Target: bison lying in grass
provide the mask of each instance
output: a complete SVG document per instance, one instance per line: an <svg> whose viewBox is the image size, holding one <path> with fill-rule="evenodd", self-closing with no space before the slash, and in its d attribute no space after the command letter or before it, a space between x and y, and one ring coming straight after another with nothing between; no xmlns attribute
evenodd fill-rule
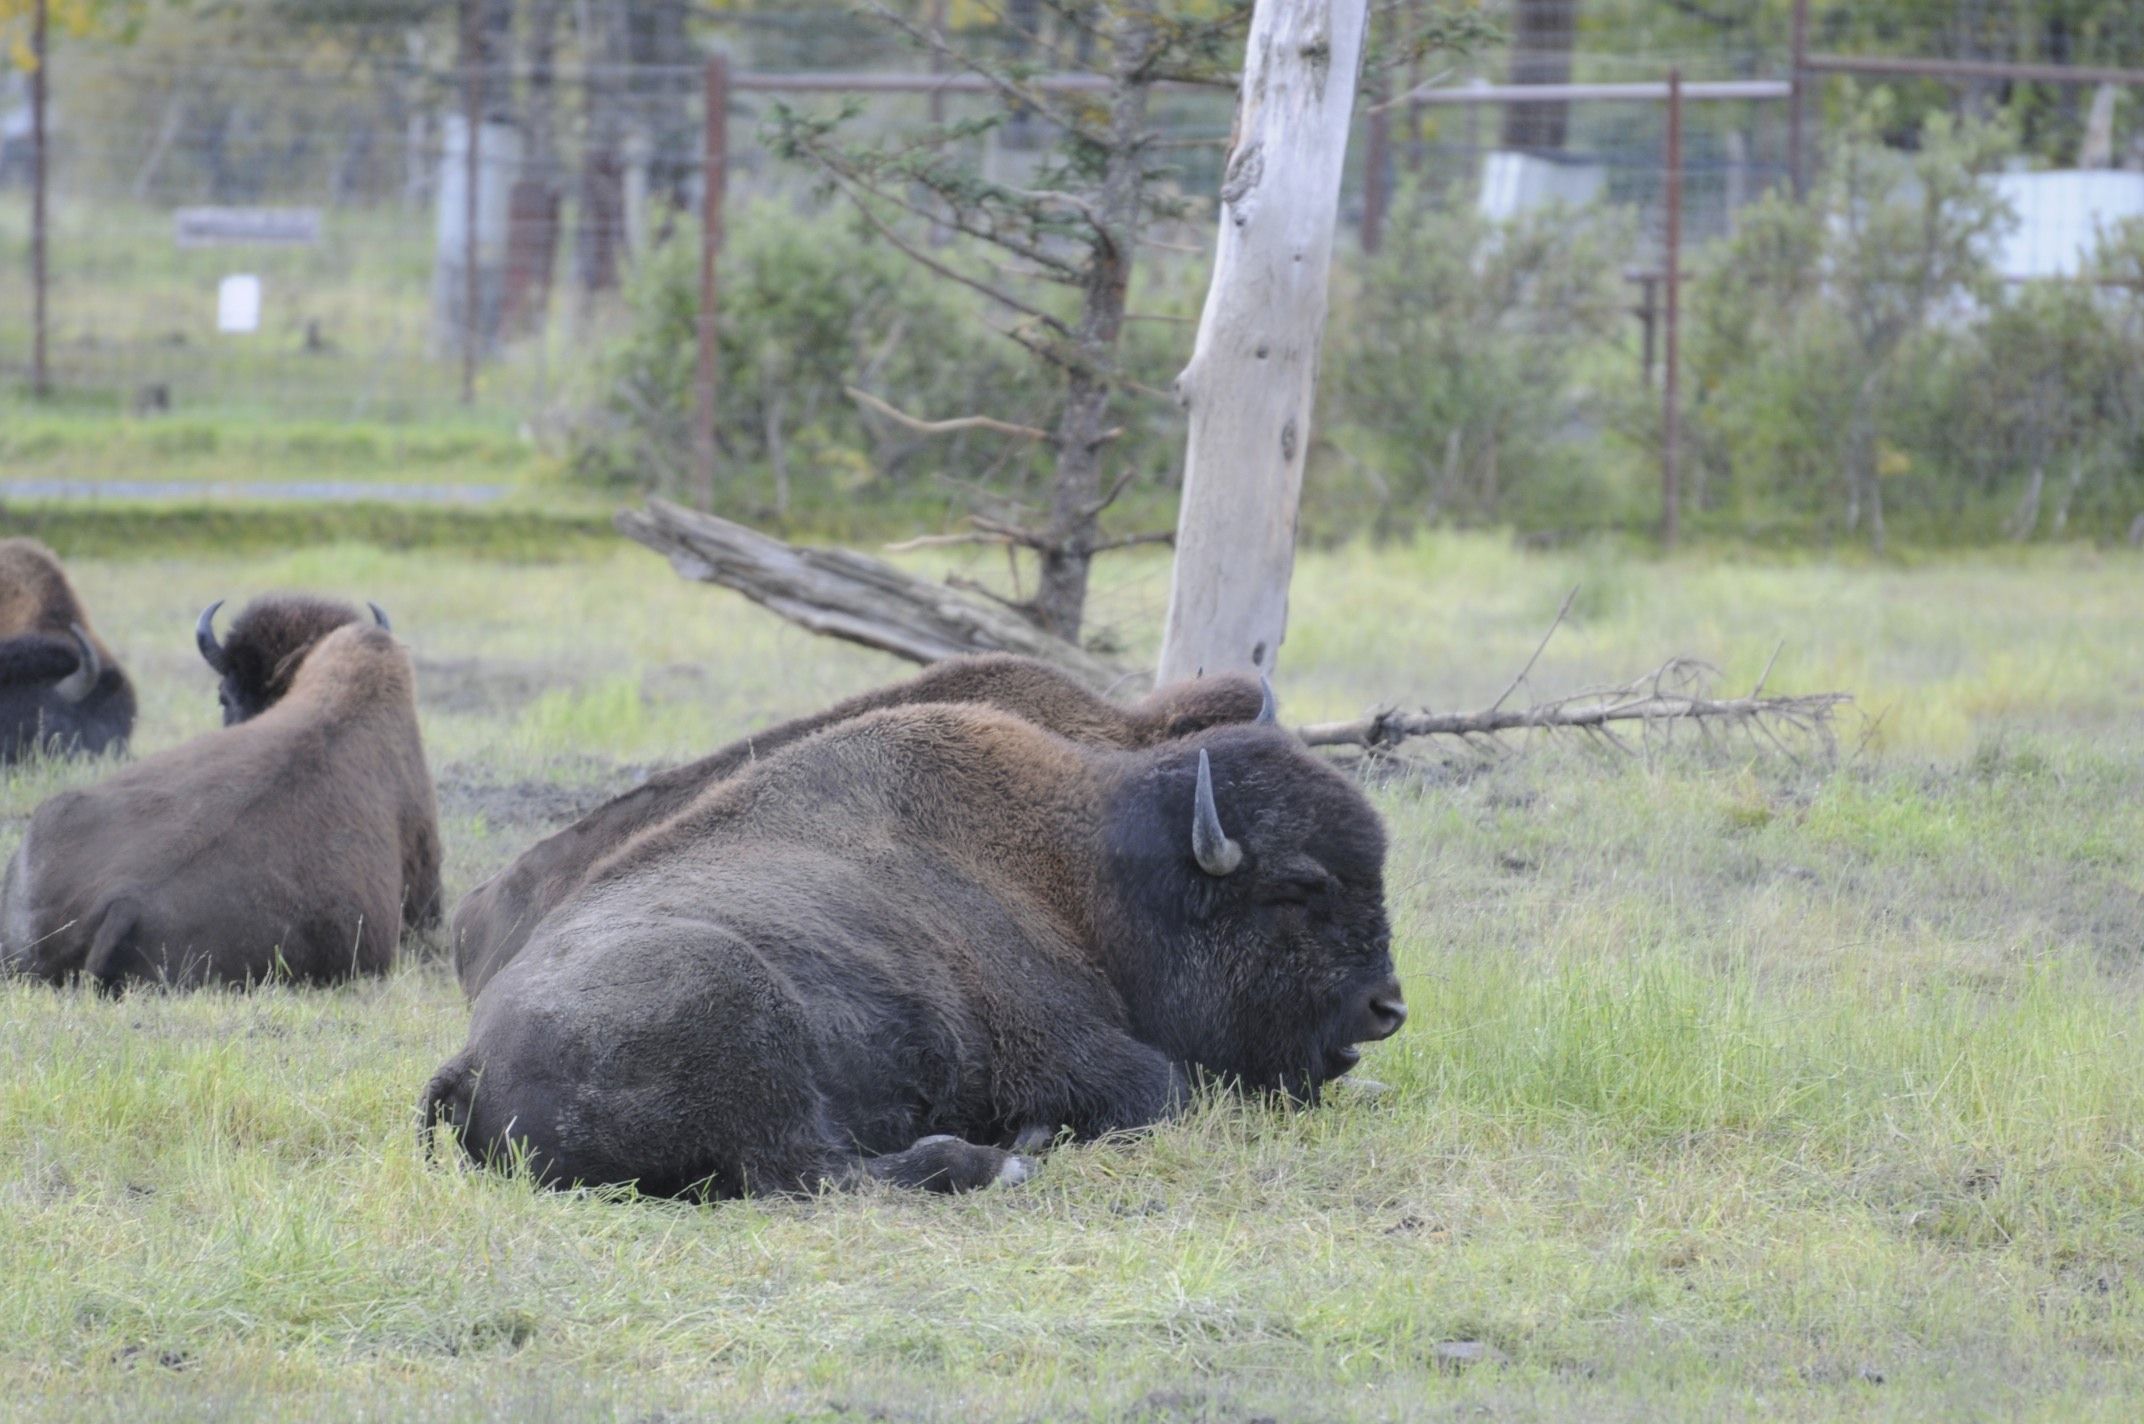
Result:
<svg viewBox="0 0 2144 1424"><path fill-rule="evenodd" d="M42 751L65 755L93 755L125 749L137 711L133 687L110 652L90 629L88 617L56 557L36 540L19 538L0 540L0 767Z"/></svg>
<svg viewBox="0 0 2144 1424"><path fill-rule="evenodd" d="M320 983L387 968L406 924L434 925L440 914L439 841L433 795L417 725L412 664L375 609L376 627L347 605L287 596L260 600L244 612L220 645L212 632L213 607L201 618L201 652L222 676L227 727L123 769L96 786L55 796L39 807L0 887L0 965L56 982L79 976L114 989L134 980L182 986L289 978Z"/></svg>
<svg viewBox="0 0 2144 1424"><path fill-rule="evenodd" d="M468 893L455 908L450 933L459 979L472 998L518 953L542 918L579 887L594 864L639 832L674 815L704 791L756 758L764 758L820 730L882 708L934 702L994 706L1079 742L1128 748L1146 746L1226 723L1252 721L1270 708L1257 680L1221 676L1175 685L1129 707L1110 703L1042 662L1003 654L942 661L911 679L845 700L818 714L793 720L731 744L696 762L659 774L532 847L506 868Z"/></svg>
<svg viewBox="0 0 2144 1424"><path fill-rule="evenodd" d="M521 1160L552 1185L634 1183L645 1193L723 1197L871 1179L955 1191L1024 1178L1031 1166L1016 1150L1067 1129L1081 1139L1157 1122L1177 1111L1200 1076L1309 1101L1406 1016L1389 955L1381 822L1355 786L1274 725L1224 726L1133 750L1082 743L993 707L924 703L852 716L738 769L595 864L476 998L469 1042L427 1085L420 1107L426 1130L448 1123L478 1161Z"/></svg>

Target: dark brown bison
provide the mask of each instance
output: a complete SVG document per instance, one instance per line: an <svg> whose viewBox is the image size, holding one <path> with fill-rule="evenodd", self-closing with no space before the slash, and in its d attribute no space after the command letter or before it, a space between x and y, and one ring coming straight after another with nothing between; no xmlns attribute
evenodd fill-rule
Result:
<svg viewBox="0 0 2144 1424"><path fill-rule="evenodd" d="M1269 696L1253 678L1217 677L1171 686L1130 707L1108 702L1043 662L1004 654L944 661L905 681L850 698L819 713L790 721L724 747L699 761L661 773L533 846L505 869L473 889L456 905L450 931L458 977L471 998L524 946L537 923L581 884L592 866L635 834L677 813L700 793L756 758L765 757L824 728L883 708L930 703L976 704L997 707L1078 742L1127 748L1148 746L1220 724L1251 721L1271 709Z"/></svg>
<svg viewBox="0 0 2144 1424"><path fill-rule="evenodd" d="M259 600L240 616L221 645L205 633L203 653L225 676L226 708L246 708L243 721L134 764L94 787L55 796L39 807L0 887L0 957L8 968L57 982L80 975L110 989L137 980L180 986L288 979L319 983L388 968L405 926L436 925L440 913L439 844L433 788L423 760L410 658L389 632L341 603L282 597Z"/></svg>
<svg viewBox="0 0 2144 1424"><path fill-rule="evenodd" d="M55 555L33 539L0 539L0 766L14 763L40 751L64 755L93 755L125 749L135 717L135 695L127 675L91 628L89 619Z"/></svg>
<svg viewBox="0 0 2144 1424"><path fill-rule="evenodd" d="M450 1123L478 1161L522 1160L552 1185L634 1183L648 1193L720 1196L810 1189L865 1177L945 1191L1023 1179L1031 1165L1017 1150L1066 1129L1081 1139L1155 1123L1177 1111L1199 1076L1308 1101L1404 1020L1382 892L1383 827L1358 788L1275 725L1224 726L1138 750L1083 745L994 708L938 704L892 708L843 721L737 772L602 862L477 997L468 1046L429 1083L419 1108L426 1131Z"/></svg>

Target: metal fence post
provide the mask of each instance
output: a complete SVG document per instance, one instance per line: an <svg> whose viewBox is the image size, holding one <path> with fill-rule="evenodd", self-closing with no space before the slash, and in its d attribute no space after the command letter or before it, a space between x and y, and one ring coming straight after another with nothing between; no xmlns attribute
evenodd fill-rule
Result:
<svg viewBox="0 0 2144 1424"><path fill-rule="evenodd" d="M1381 105L1373 105L1369 112L1365 150L1364 201L1360 244L1365 253L1374 254L1379 250L1389 197L1389 112Z"/></svg>
<svg viewBox="0 0 2144 1424"><path fill-rule="evenodd" d="M474 403L480 329L479 286L479 226L480 138L482 119L482 83L479 71L479 39L478 0L461 0L464 119L465 123L463 293L461 400L465 406Z"/></svg>
<svg viewBox="0 0 2144 1424"><path fill-rule="evenodd" d="M1679 69L1669 70L1666 143L1664 303L1663 316L1662 545L1671 550L1679 539L1680 474L1679 469L1679 310L1682 185L1682 95Z"/></svg>
<svg viewBox="0 0 2144 1424"><path fill-rule="evenodd" d="M1789 109L1787 142L1789 177L1793 194L1798 201L1806 196L1805 135L1805 94L1808 76L1806 68L1808 31L1808 0L1794 0L1792 13Z"/></svg>
<svg viewBox="0 0 2144 1424"><path fill-rule="evenodd" d="M31 272L33 292L33 320L31 394L42 399L51 392L48 364L48 285L47 208L48 172L47 117L48 0L36 0L31 37L33 64L31 75L31 141L33 173L31 232Z"/></svg>
<svg viewBox="0 0 2144 1424"><path fill-rule="evenodd" d="M723 238L723 213L727 168L727 113L730 85L727 56L718 53L709 58L705 70L702 219L697 325L696 408L695 433L703 507L713 510L716 490L716 385L718 374L717 259Z"/></svg>

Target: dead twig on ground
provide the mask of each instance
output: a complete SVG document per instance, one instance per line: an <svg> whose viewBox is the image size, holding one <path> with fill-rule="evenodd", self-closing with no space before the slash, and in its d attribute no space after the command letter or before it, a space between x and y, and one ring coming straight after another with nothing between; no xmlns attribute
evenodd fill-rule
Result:
<svg viewBox="0 0 2144 1424"><path fill-rule="evenodd" d="M1413 737L1455 736L1477 750L1504 749L1499 738L1510 732L1569 729L1592 735L1631 755L1639 751L1617 732L1617 724L1634 724L1645 734L1687 721L1708 732L1711 725L1736 726L1799 762L1780 734L1784 730L1831 745L1831 721L1836 709L1852 700L1850 693L1830 692L1796 695L1766 695L1765 690L1780 654L1777 648L1749 694L1725 698L1706 695L1717 670L1697 660L1678 656L1631 682L1589 689L1515 708L1504 705L1526 683L1543 651L1566 617L1577 589L1565 598L1542 641L1504 691L1485 709L1461 712L1383 708L1357 719L1306 725L1295 730L1309 746L1354 748L1385 753Z"/></svg>

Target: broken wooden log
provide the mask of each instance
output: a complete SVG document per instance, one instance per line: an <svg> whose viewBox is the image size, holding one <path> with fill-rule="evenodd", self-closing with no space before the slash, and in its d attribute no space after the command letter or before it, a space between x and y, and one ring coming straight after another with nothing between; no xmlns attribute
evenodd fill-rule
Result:
<svg viewBox="0 0 2144 1424"><path fill-rule="evenodd" d="M620 533L665 556L680 576L729 588L814 632L851 641L921 663L968 654L1007 652L1037 658L1055 665L1100 692L1124 681L1126 670L1042 630L1010 610L848 549L791 545L728 520L651 497L645 510L621 510L613 520Z"/></svg>

